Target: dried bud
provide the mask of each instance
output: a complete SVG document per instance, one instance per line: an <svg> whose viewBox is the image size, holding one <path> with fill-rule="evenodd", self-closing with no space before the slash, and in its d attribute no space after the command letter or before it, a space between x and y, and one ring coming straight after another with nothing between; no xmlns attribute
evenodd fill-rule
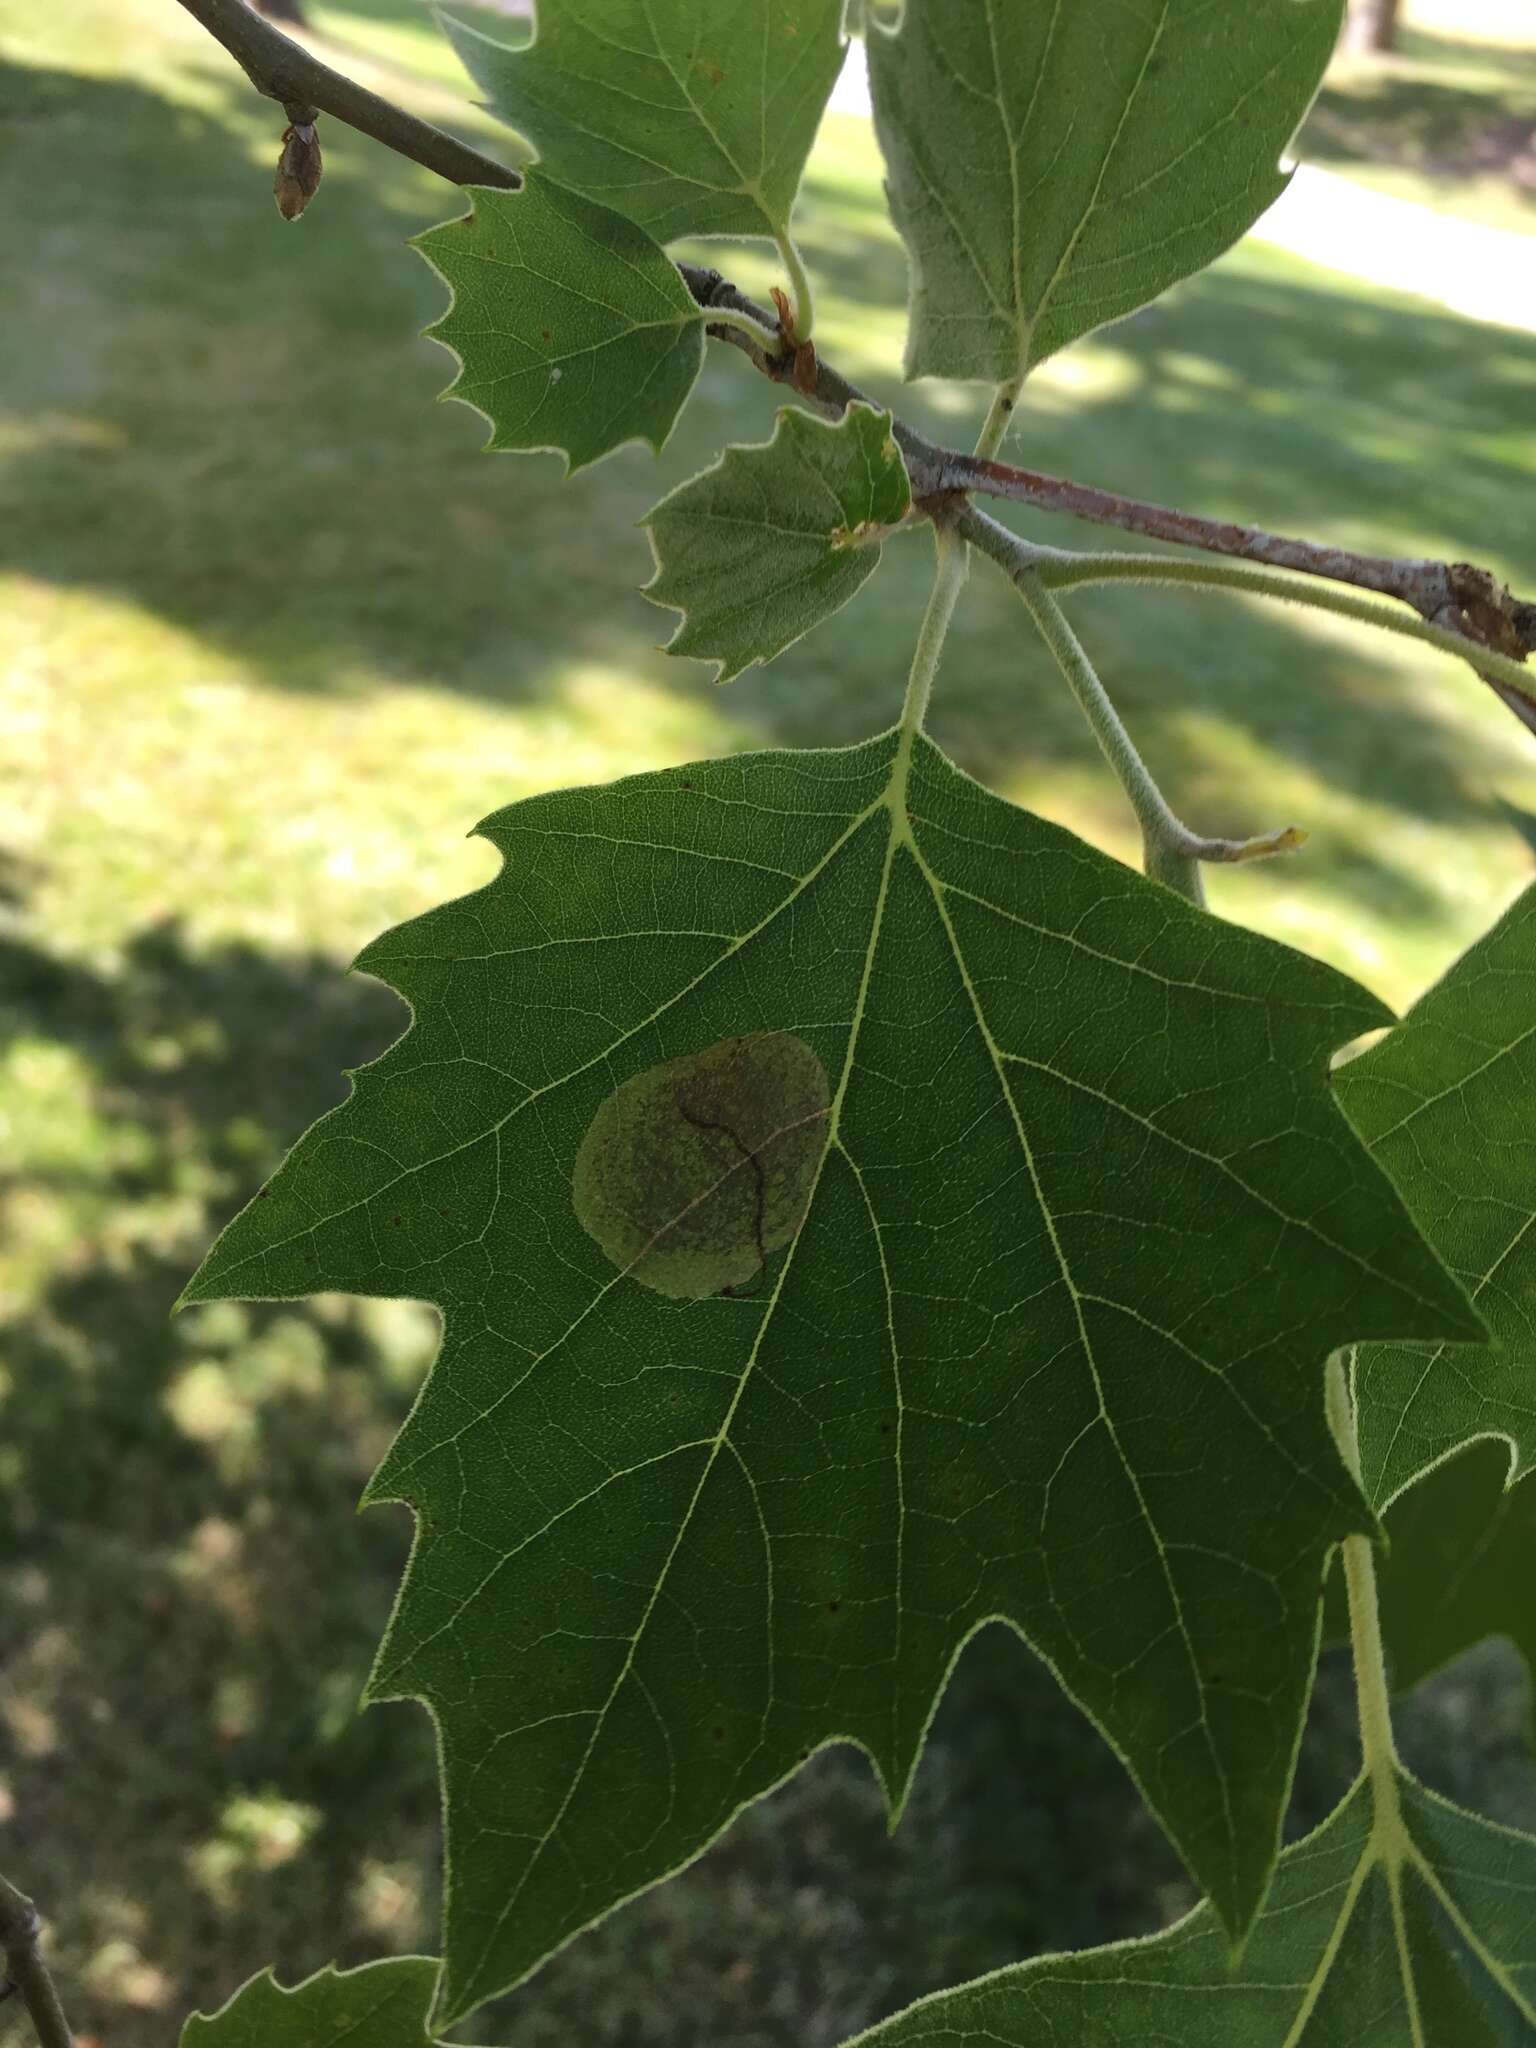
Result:
<svg viewBox="0 0 1536 2048"><path fill-rule="evenodd" d="M285 129L274 184L274 193L278 209L285 220L293 221L301 216L318 188L322 173L322 156L315 125L311 122L294 122Z"/></svg>
<svg viewBox="0 0 1536 2048"><path fill-rule="evenodd" d="M814 395L817 383L818 363L814 344L809 340L800 342L795 339L795 313L788 295L775 285L770 290L778 317L779 331L785 354L777 371L781 376L787 363L790 380L796 389L807 395Z"/></svg>

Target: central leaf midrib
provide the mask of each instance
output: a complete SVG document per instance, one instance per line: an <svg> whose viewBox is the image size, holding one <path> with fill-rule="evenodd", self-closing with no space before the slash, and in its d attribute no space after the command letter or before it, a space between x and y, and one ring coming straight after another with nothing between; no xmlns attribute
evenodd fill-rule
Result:
<svg viewBox="0 0 1536 2048"><path fill-rule="evenodd" d="M801 1241L798 1235L789 1244L719 1429L709 1444L700 1473L614 1682L594 1717L593 1728L559 1808L534 1847L520 1875L481 1945L479 1960L466 1976L471 1988L484 1958L489 1954L581 1788L610 1713L634 1667L640 1645L722 1451L729 1446L730 1433ZM908 748L898 743L885 790L837 840L816 871L824 874L858 831L882 808L892 815L866 950L839 1081L828 1114L828 1141L820 1159L807 1204L808 1223L827 1162L839 1144L841 1112L854 1065L898 842L894 824L893 794L904 785ZM757 927L754 936L769 925L794 897L788 897ZM718 960L690 985L691 989L719 964Z"/></svg>
<svg viewBox="0 0 1536 2048"><path fill-rule="evenodd" d="M1228 1880L1236 1887L1234 1856L1236 1831L1227 1772L1208 1719L1206 1696L1178 1585L1139 1477L1123 1445L1111 1411L1084 1313L1084 1297L1077 1285L1042 1183L1030 1139L1002 1065L1003 1056L984 1014L944 899L944 885L926 860L913 834L908 837L909 850L924 880L947 939L980 1036L991 1061L1000 1096L1011 1119L1039 1212L1063 1283L1071 1299L1082 1358L1087 1365L1102 1422L1150 1537L1188 1664L1210 1762L1220 1789L1227 1836Z"/></svg>

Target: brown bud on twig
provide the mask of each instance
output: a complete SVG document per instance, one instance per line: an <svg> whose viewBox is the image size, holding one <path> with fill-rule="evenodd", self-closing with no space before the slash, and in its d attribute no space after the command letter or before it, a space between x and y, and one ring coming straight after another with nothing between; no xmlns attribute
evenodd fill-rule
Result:
<svg viewBox="0 0 1536 2048"><path fill-rule="evenodd" d="M770 287L778 318L778 323L784 354L782 359L788 368L789 380L802 394L814 396L817 386L817 358L814 343L808 339L802 342L795 339L795 313L788 296L780 287Z"/></svg>
<svg viewBox="0 0 1536 2048"><path fill-rule="evenodd" d="M294 221L302 215L318 188L322 173L322 157L314 120L293 120L285 130L274 182L274 194L279 211L285 220Z"/></svg>

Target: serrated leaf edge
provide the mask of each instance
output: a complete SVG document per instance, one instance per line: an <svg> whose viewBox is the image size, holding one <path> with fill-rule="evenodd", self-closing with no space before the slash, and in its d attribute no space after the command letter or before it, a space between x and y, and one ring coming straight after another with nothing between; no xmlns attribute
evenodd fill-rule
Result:
<svg viewBox="0 0 1536 2048"><path fill-rule="evenodd" d="M479 451L484 454L523 456L549 453L562 461L564 480L632 446L645 445L658 457L669 443L703 366L703 325L707 318L706 308L698 307L692 316L680 314L676 324L680 332L689 327L700 328L700 345L692 377L674 418L659 439L639 431L596 455L577 461L556 443L539 443L517 448L498 447L496 440L497 426L491 414L460 390L468 367L456 347L440 331L457 310L457 289L426 246L428 239L456 225L473 221L481 195L515 201L520 188L468 184L461 188L471 200L471 211L436 224L408 238L408 244L423 260L448 293L448 305L419 332L450 354L457 368L451 382L437 394L437 403L459 403L482 419L490 430ZM602 205L563 185L538 166L539 179L595 208ZM661 328L669 322L636 323L633 333ZM644 229L620 215L635 233L646 234ZM666 261L661 244L652 244Z"/></svg>
<svg viewBox="0 0 1536 2048"><path fill-rule="evenodd" d="M677 623L661 651L718 664L712 682L720 687L755 667L766 666L808 636L815 627L841 612L858 592L853 591L767 656L757 656L732 668L726 658L709 655L693 656L678 644L688 632L692 615L688 608L651 594L665 572L654 530L653 520L689 489L726 470L729 458L764 453L775 447L790 424L801 420L834 434L844 430L859 414L886 420L888 444L907 475L905 461L894 435L894 415L888 410L862 400L850 403L836 422L820 421L800 408L785 405L776 412L773 431L764 442L728 444L709 465L674 486L636 523L645 529L653 557L653 573L639 593L657 608L678 613ZM865 522L851 532L845 526L829 530L828 545L835 553L868 547L874 553L870 574L879 563L884 541L898 529ZM908 498L911 503L911 487L908 473Z"/></svg>

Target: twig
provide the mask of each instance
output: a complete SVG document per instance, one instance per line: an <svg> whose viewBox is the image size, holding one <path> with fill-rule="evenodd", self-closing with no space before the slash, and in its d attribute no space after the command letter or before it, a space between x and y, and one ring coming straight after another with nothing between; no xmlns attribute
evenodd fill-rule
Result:
<svg viewBox="0 0 1536 2048"><path fill-rule="evenodd" d="M291 121L313 121L316 112L326 113L458 186L481 184L515 190L522 182L519 174L379 96L324 63L258 14L243 0L180 0L180 4L233 56L257 91L285 106Z"/></svg>
<svg viewBox="0 0 1536 2048"><path fill-rule="evenodd" d="M0 1947L3 1951L8 1982L20 1994L34 2026L40 2048L73 2048L73 2037L39 1948L42 1921L34 1902L0 1876Z"/></svg>
<svg viewBox="0 0 1536 2048"><path fill-rule="evenodd" d="M1346 584L1402 600L1429 622L1519 661L1536 650L1536 604L1521 604L1486 570L1468 563L1372 556L1225 521L1213 520L1046 474L972 456L956 455L948 460L941 482L946 488L972 490L1170 542Z"/></svg>
<svg viewBox="0 0 1536 2048"><path fill-rule="evenodd" d="M1127 795L1143 835L1145 872L1197 902L1203 902L1199 865L1237 863L1295 851L1305 842L1305 833L1293 826L1243 840L1203 836L1192 831L1171 809L1120 718L1091 661L1047 585L1051 565L1061 560L1057 551L1033 547L972 506L967 508L955 525L960 536L996 561L1011 578Z"/></svg>
<svg viewBox="0 0 1536 2048"><path fill-rule="evenodd" d="M1351 585L1399 599L1458 645L1455 650L1478 669L1477 649L1487 649L1519 664L1536 650L1536 602L1516 600L1491 572L1471 564L1372 557L1146 503L1094 487L939 447L902 422L892 421L920 505L977 491L1204 550ZM517 189L519 174L331 69L240 0L179 0L181 4L238 62L257 91L283 104L291 121L312 121L317 110L329 114L456 185ZM813 368L793 349L768 345L780 322L714 270L681 263L678 267L697 304L735 312L767 332L762 341L738 323L709 323L709 335L741 350L761 373L796 390L817 409L838 418L851 402L873 402L817 355ZM1536 692L1479 669L1485 679L1528 725Z"/></svg>
<svg viewBox="0 0 1536 2048"><path fill-rule="evenodd" d="M1146 553L1070 552L1024 543L1006 527L969 503L964 520L968 539L1011 573L1022 548L1048 588L1061 589L1111 582L1226 589L1329 613L1429 646L1472 663L1479 674L1529 729L1536 732L1536 680L1517 659L1480 648L1474 655L1466 638L1403 609L1389 608L1348 588L1338 589L1286 572L1277 572L1249 562Z"/></svg>

